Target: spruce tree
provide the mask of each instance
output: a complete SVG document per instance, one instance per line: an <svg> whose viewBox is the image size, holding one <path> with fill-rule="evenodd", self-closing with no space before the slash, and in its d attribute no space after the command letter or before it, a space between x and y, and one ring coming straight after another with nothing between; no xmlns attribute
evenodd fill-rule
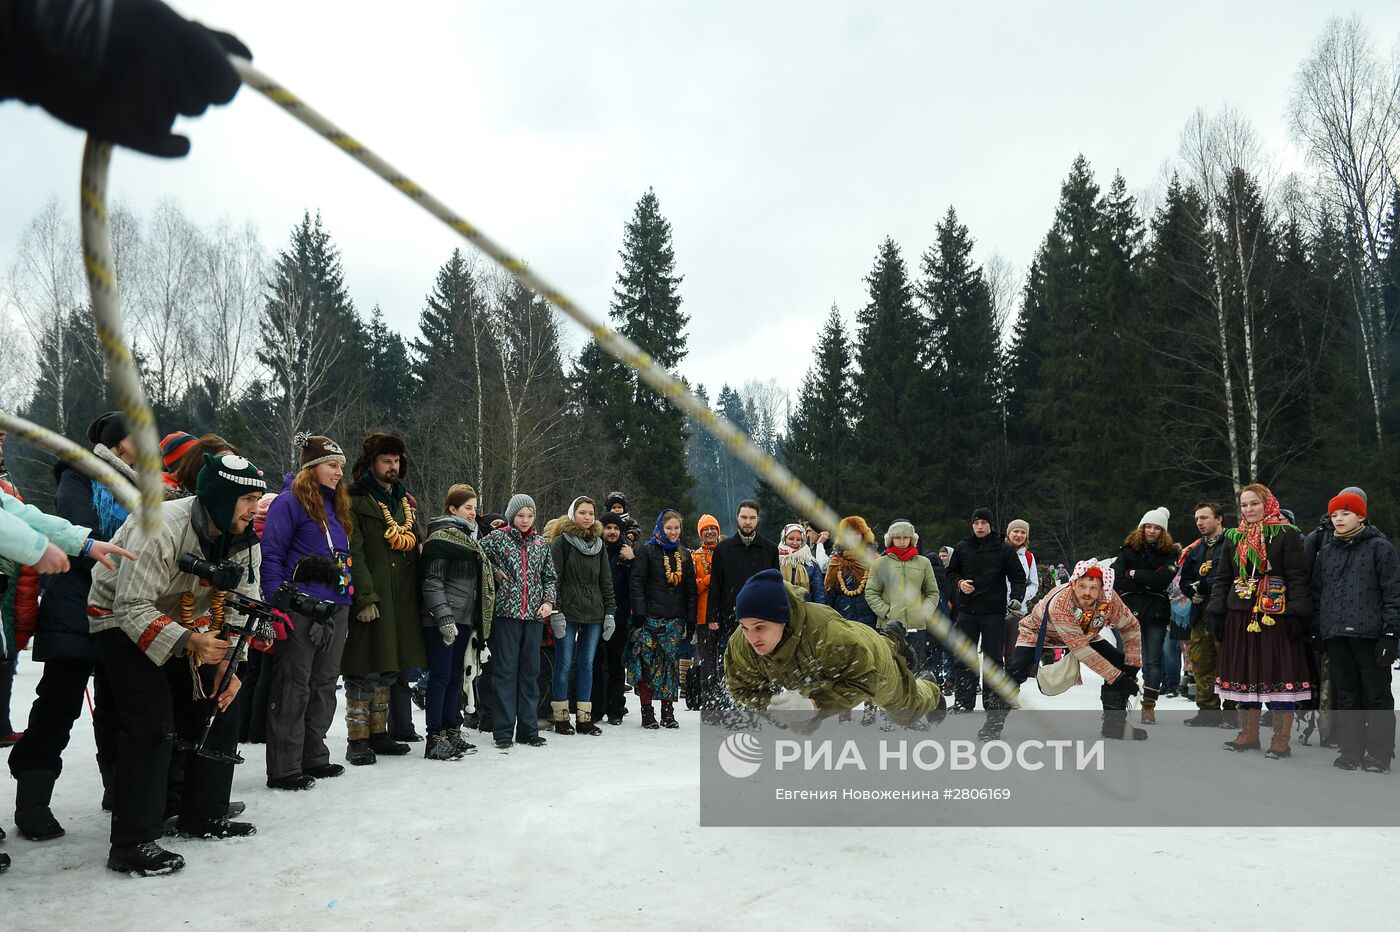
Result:
<svg viewBox="0 0 1400 932"><path fill-rule="evenodd" d="M404 423L414 396L414 375L409 359L408 348L402 336L387 326L381 307L377 303L373 308L367 332L369 363L368 394L372 409L380 420L388 423Z"/></svg>
<svg viewBox="0 0 1400 932"><path fill-rule="evenodd" d="M942 221L935 226L935 242L922 258L922 277L916 290L928 327L923 414L928 425L918 433L919 454L932 509L928 514L929 530L941 538L962 532L972 508L991 503L986 499L995 482L1001 431L1000 382L1003 367L991 293L982 270L972 259L974 241L951 205Z"/></svg>
<svg viewBox="0 0 1400 932"><path fill-rule="evenodd" d="M637 204L624 230L624 244L610 313L620 332L631 340L665 370L674 373L687 355L686 315L680 311L682 300L678 290L683 277L676 275L670 223L661 215L659 200L650 188ZM688 515L693 510L689 492L694 483L686 468L687 432L684 415L664 398L630 372L625 375L631 394L622 411L611 412L623 426L620 446L630 466L636 487L628 491L641 515L653 515L668 506Z"/></svg>
<svg viewBox="0 0 1400 932"><path fill-rule="evenodd" d="M834 510L843 513L847 506L847 477L851 468L852 418L853 405L851 376L847 368L850 352L849 341L837 307L833 305L819 337L814 362L805 375L783 444L785 465Z"/></svg>
<svg viewBox="0 0 1400 932"><path fill-rule="evenodd" d="M857 313L855 396L857 405L852 450L851 502L854 510L876 524L902 517L920 521L926 514L916 436L921 422L920 391L924 370L920 354L926 343L927 326L915 309L906 267L898 246L888 237L880 246L873 269L865 279L869 295L868 303Z"/></svg>

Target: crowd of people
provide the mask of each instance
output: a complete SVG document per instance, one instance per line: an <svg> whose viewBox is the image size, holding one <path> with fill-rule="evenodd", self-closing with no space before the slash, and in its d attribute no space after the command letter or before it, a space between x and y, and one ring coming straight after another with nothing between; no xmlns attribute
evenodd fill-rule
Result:
<svg viewBox="0 0 1400 932"><path fill-rule="evenodd" d="M728 537L715 516L701 515L690 539L681 513L664 509L647 535L621 493L573 499L566 513L543 522L530 495L514 493L500 513L483 513L471 485L455 484L431 518L408 489L410 454L398 436L368 435L353 461L331 437L299 435L300 466L277 486L221 437L173 432L162 441L166 497L150 534L107 486L60 461L55 516L25 505L9 481L0 484L0 571L7 578L0 643L6 685L24 648L44 666L23 733L2 722L16 788L15 827L29 840L63 836L49 803L89 684L104 808L112 812L110 868L131 874L167 873L184 861L158 844L164 835L226 839L255 833L229 796L239 740L265 741L268 788L301 791L345 773L326 743L343 683L347 764L364 767L422 744L427 761L456 761L475 751L470 730L488 733L499 751L547 745L543 732L596 737L628 715L626 692L636 692L642 729L680 728L674 708L764 710L783 689L801 693L817 713L872 721L877 709L905 724L983 709L982 740L997 740L1017 702L1001 698L990 678L1002 665L1016 686L1062 663L1088 666L1101 680L1104 737L1146 740L1161 694L1189 672L1197 710L1185 725L1235 729L1228 751L1264 750L1260 729L1268 722L1267 758L1287 758L1298 712L1346 712L1323 735L1341 769L1388 772L1395 742L1391 678L1400 626L1400 554L1368 520L1365 492L1349 487L1334 497L1320 527L1305 537L1264 485L1243 487L1233 528L1217 503L1196 506L1196 539L1184 548L1172 540L1168 508L1149 509L1114 557L1051 568L1031 552L1029 523L1013 519L999 535L987 508L973 510L966 539L925 553L911 521L890 520L880 543L866 519L850 515L834 533L791 522L776 543L761 536L759 504L742 501ZM121 414L102 415L86 432L95 457L132 480L136 445ZM278 624L236 652L240 598L259 600ZM937 616L948 620L981 654L977 667L958 662L937 632ZM1138 727L1129 723L1130 698L1142 694ZM423 708L427 734L415 731L413 703Z"/></svg>

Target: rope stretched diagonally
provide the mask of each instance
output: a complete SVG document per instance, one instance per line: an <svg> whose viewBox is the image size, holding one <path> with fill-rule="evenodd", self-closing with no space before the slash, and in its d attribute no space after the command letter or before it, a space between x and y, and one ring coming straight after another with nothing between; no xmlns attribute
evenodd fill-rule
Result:
<svg viewBox="0 0 1400 932"><path fill-rule="evenodd" d="M636 372L640 378L723 443L726 448L756 471L757 476L802 514L820 526L832 529L840 544L869 568L872 562L859 536L840 530L840 517L784 466L754 444L744 433L697 398L637 345L579 307L526 264L297 96L242 58L229 58L245 83L349 155L475 246L515 279L587 330L602 348ZM980 667L977 648L953 626L942 612L934 610L930 619L920 591L902 593L901 601L919 606L920 622L951 650L955 657L974 671ZM998 664L988 675L989 684L1004 701L1015 702L1018 688Z"/></svg>
<svg viewBox="0 0 1400 932"><path fill-rule="evenodd" d="M89 450L78 445L63 436L6 411L0 410L0 427L8 431L16 438L41 449L62 461L69 463L85 475L109 488L118 502L130 511L137 511L140 506L140 496L129 480Z"/></svg>

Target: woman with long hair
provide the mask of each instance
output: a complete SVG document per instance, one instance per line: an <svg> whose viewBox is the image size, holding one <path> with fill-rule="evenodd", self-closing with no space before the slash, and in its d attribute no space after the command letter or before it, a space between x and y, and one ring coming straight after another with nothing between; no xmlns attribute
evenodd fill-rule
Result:
<svg viewBox="0 0 1400 932"><path fill-rule="evenodd" d="M682 518L678 512L667 508L658 515L652 538L638 550L630 578L631 600L634 623L630 645L629 676L637 691L642 711L642 727L649 729L680 727L674 716L674 703L679 695L679 642L693 630L696 621L697 595L694 561L688 550L680 544ZM654 697L661 700L662 712L659 724L652 703Z"/></svg>
<svg viewBox="0 0 1400 932"><path fill-rule="evenodd" d="M1277 759L1291 756L1290 737L1297 704L1311 699L1314 685L1304 640L1314 608L1302 533L1282 515L1279 503L1268 487L1257 483L1244 486L1239 493L1240 522L1237 528L1226 531L1225 562L1215 579L1207 614L1207 626L1221 642L1217 663L1217 691L1222 699L1237 701L1240 733L1223 747L1238 752L1260 749L1261 707L1266 701L1272 711L1272 737L1266 757Z"/></svg>
<svg viewBox="0 0 1400 932"><path fill-rule="evenodd" d="M337 710L336 685L348 628L348 614L353 595L349 554L351 526L347 483L343 481L346 458L341 448L328 437L299 434L300 470L285 477L282 492L269 506L261 540L262 558L260 583L265 597L270 597L287 580L292 579L297 563L306 556L326 557L335 563L338 578L334 584L294 581L299 592L337 605L329 620L318 622L296 612L286 640L276 643L271 668L267 721L267 785L273 789L308 790L317 780L339 776L345 767L331 762L325 738Z"/></svg>
<svg viewBox="0 0 1400 932"><path fill-rule="evenodd" d="M592 717L593 665L599 642L611 639L615 629L616 602L612 584L612 570L606 554L595 502L585 495L573 501L566 516L552 523L546 531L552 559L558 576L558 603L550 621L554 642L551 707L554 730L560 734L602 735ZM571 669L575 666L576 727L569 724L569 681Z"/></svg>
<svg viewBox="0 0 1400 932"><path fill-rule="evenodd" d="M1175 576L1179 549L1173 542L1167 527L1171 513L1163 506L1144 513L1138 526L1125 540L1113 565L1120 598L1137 619L1141 630L1143 661L1141 722L1155 725L1155 706L1163 679L1164 653L1168 629L1171 625L1171 604L1166 591Z"/></svg>

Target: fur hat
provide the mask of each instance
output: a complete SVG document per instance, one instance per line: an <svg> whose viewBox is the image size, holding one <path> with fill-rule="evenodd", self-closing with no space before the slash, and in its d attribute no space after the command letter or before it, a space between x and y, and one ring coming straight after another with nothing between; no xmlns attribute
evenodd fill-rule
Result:
<svg viewBox="0 0 1400 932"><path fill-rule="evenodd" d="M309 435L303 432L295 434L294 443L300 450L300 469L308 469L326 463L337 462L343 465L347 462L341 447L328 437L317 435Z"/></svg>
<svg viewBox="0 0 1400 932"><path fill-rule="evenodd" d="M1170 517L1170 512L1164 505L1145 513L1139 523L1139 527L1150 524L1160 527L1164 531L1168 531L1168 524Z"/></svg>
<svg viewBox="0 0 1400 932"><path fill-rule="evenodd" d="M382 455L398 455L401 459L399 474L401 480L407 477L409 469L409 464L406 447L402 439L394 435L377 432L366 437L362 444L362 451L352 467L351 473L353 478L359 479L369 472L376 458Z"/></svg>
<svg viewBox="0 0 1400 932"><path fill-rule="evenodd" d="M865 545L873 545L876 537L866 521L860 516L853 515L845 518L840 523L839 528L841 532L848 532L856 534ZM845 534L837 534L839 546L841 538Z"/></svg>
<svg viewBox="0 0 1400 932"><path fill-rule="evenodd" d="M913 524L906 519L900 519L892 522L884 537L885 548L891 547L894 538L900 536L907 536L911 538L912 546L917 547L919 542L919 537Z"/></svg>

